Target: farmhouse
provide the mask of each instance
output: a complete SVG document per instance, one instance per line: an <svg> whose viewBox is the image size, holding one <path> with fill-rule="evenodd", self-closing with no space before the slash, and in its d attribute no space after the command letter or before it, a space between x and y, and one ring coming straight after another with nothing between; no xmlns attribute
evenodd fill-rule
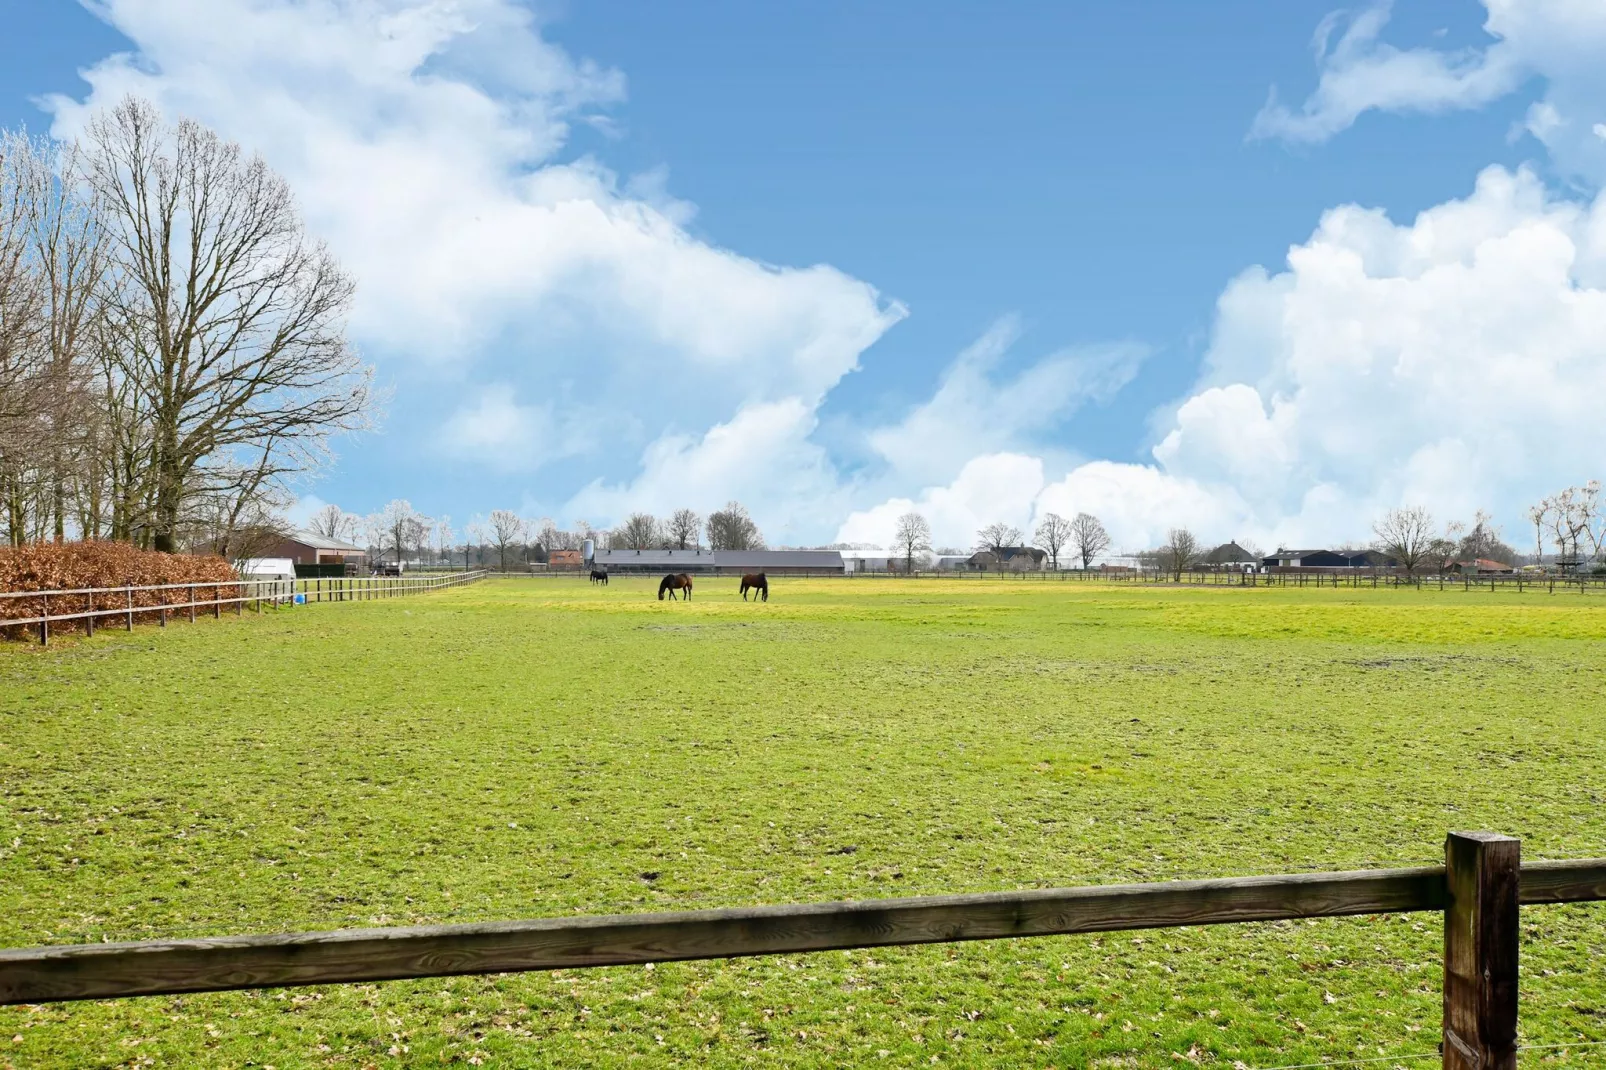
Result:
<svg viewBox="0 0 1606 1070"><path fill-rule="evenodd" d="M1260 565L1260 558L1250 553L1234 541L1230 541L1215 548L1199 560L1199 565L1208 568L1223 568L1238 569Z"/></svg>
<svg viewBox="0 0 1606 1070"><path fill-rule="evenodd" d="M310 566L350 566L352 570L362 569L368 553L362 548L306 530L297 530L284 537L281 541L263 550L259 557L287 559L295 565Z"/></svg>
<svg viewBox="0 0 1606 1070"><path fill-rule="evenodd" d="M547 559L547 566L552 569L580 569L584 563L582 552L576 549L557 549L549 552Z"/></svg>
<svg viewBox="0 0 1606 1070"><path fill-rule="evenodd" d="M1040 570L1047 556L1045 551L1032 547L1020 547L1003 547L996 550L982 550L972 555L967 561L967 568L977 571L1025 571Z"/></svg>

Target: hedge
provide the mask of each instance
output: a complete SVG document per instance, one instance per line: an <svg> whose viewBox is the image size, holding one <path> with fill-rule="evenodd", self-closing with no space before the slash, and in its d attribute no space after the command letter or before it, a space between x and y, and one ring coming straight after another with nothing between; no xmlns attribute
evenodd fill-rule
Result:
<svg viewBox="0 0 1606 1070"><path fill-rule="evenodd" d="M230 581L238 578L233 568L219 556L179 555L140 549L124 542L86 541L60 544L42 543L15 548L0 548L0 592L51 591L185 583ZM32 598L0 598L0 619L39 616L44 600ZM133 597L135 611L189 600L185 591L135 591ZM90 601L89 595L64 595L48 600L51 614L86 610ZM51 632L84 631L84 621L52 622ZM26 629L20 627L6 628L0 622L0 633L16 638ZM99 628L122 623L118 618L102 617L96 623ZM226 587L217 589L224 598L237 597L238 588ZM136 612L136 620L158 620L156 612ZM112 608L103 594L95 602L97 608ZM127 605L126 596L120 596L117 606Z"/></svg>

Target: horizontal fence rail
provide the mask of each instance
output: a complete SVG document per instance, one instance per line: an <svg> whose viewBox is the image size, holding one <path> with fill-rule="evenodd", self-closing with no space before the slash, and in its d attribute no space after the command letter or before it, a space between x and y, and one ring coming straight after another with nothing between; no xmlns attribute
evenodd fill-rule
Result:
<svg viewBox="0 0 1606 1070"><path fill-rule="evenodd" d="M0 1005L455 975L562 969L918 944L1419 911L1445 911L1450 905L1446 867L1271 876L697 911L154 941L0 950ZM1520 903L1526 905L1606 901L1606 858L1581 861L1529 863L1520 869Z"/></svg>
<svg viewBox="0 0 1606 1070"><path fill-rule="evenodd" d="M220 617L226 605L241 615L249 605L257 612L295 602L314 603L392 598L464 585L484 579L488 573L482 570L452 574L370 578L348 577L296 579L248 579L30 591L0 592L0 634L11 628L36 628L40 643L48 643L53 625L81 622L90 635L107 618L131 631L136 621L156 622L165 627L173 613L186 613L193 623L200 612Z"/></svg>

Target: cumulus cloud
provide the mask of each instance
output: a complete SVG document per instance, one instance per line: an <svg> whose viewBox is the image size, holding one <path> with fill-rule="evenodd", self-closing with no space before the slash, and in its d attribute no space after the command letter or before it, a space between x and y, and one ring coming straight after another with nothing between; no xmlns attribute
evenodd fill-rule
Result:
<svg viewBox="0 0 1606 1070"><path fill-rule="evenodd" d="M699 435L670 435L656 440L646 451L639 476L619 485L597 480L577 493L565 507L565 515L617 518L638 510L666 515L681 507L692 507L705 515L733 498L745 502L768 539L781 545L806 540L818 531L820 516L843 515L848 501L847 492L824 450L809 438L818 424L814 403L797 397L745 405L732 418Z"/></svg>
<svg viewBox="0 0 1606 1070"><path fill-rule="evenodd" d="M925 488L917 498L893 498L874 507L852 513L842 525L837 536L837 541L892 545L898 517L912 511L921 513L931 524L935 543L970 547L980 526L999 521L1024 528L1030 523L1034 502L1044 485L1044 466L1041 458L1013 453L1000 453L976 457L967 462L949 484Z"/></svg>
<svg viewBox="0 0 1606 1070"><path fill-rule="evenodd" d="M1087 463L1050 482L1024 465L989 471L987 497L978 508L956 513L950 541L970 522L1085 511L1101 516L1122 547L1154 545L1174 524L1193 525L1206 539L1249 538L1268 544L1366 539L1375 516L1403 502L1422 503L1448 519L1491 507L1515 531L1525 506L1550 489L1596 477L1606 448L1606 427L1593 400L1606 393L1606 199L1588 205L1550 195L1532 171L1485 170L1471 195L1397 224L1380 212L1349 205L1328 212L1309 240L1291 250L1284 271L1247 270L1223 292L1202 381L1181 404L1147 464ZM974 477L853 515L840 537L872 539L906 508L930 508L975 494Z"/></svg>
<svg viewBox="0 0 1606 1070"><path fill-rule="evenodd" d="M1606 177L1606 144L1594 134L1606 88L1606 65L1599 61L1606 48L1606 6L1591 0L1483 0L1487 13L1484 28L1493 40L1486 48L1447 51L1425 47L1402 49L1380 40L1392 5L1379 2L1355 14L1337 13L1324 20L1314 39L1319 73L1317 88L1297 109L1279 102L1275 91L1253 123L1250 136L1320 143L1346 129L1367 111L1435 113L1481 107L1512 92L1536 75L1546 80L1546 95L1530 107L1525 129L1545 144L1564 171L1599 182Z"/></svg>
<svg viewBox="0 0 1606 1070"><path fill-rule="evenodd" d="M94 9L135 43L136 53L111 57L83 72L92 90L84 100L51 98L57 134L78 131L90 113L131 93L149 98L170 115L191 116L262 153L295 187L313 231L326 239L360 282L353 327L359 339L391 358L466 365L534 396L579 383L641 416L634 439L609 444L637 448L673 427L654 414L671 410L682 424L708 426L747 402L823 396L905 311L868 285L826 265L775 268L693 237L683 228L694 209L671 195L661 169L623 181L591 158L559 159L577 122L593 122L625 96L625 78L547 43L529 9L514 0L102 0ZM483 399L469 395L445 421L448 435L484 414ZM505 410L490 414L508 428L521 421Z"/></svg>

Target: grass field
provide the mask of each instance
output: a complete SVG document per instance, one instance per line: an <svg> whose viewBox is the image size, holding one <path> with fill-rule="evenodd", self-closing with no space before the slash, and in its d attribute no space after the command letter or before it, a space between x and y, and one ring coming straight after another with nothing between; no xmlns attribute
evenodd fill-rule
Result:
<svg viewBox="0 0 1606 1070"><path fill-rule="evenodd" d="M1526 858L1606 855L1606 597L1437 591L1175 589L1015 582L777 580L769 604L742 604L731 580L701 582L693 603L655 602L649 581L520 580L393 601L347 604L0 649L0 946L721 906L1437 862L1446 829L1481 828L1523 836ZM1438 1040L1440 919L1430 914L983 943L709 963L0 1009L0 1067L774 1065L1157 1067L1286 1064L1431 1055ZM1526 1044L1606 1042L1606 905L1524 909L1522 1028ZM1523 1066L1606 1066L1606 1047L1533 1051Z"/></svg>

